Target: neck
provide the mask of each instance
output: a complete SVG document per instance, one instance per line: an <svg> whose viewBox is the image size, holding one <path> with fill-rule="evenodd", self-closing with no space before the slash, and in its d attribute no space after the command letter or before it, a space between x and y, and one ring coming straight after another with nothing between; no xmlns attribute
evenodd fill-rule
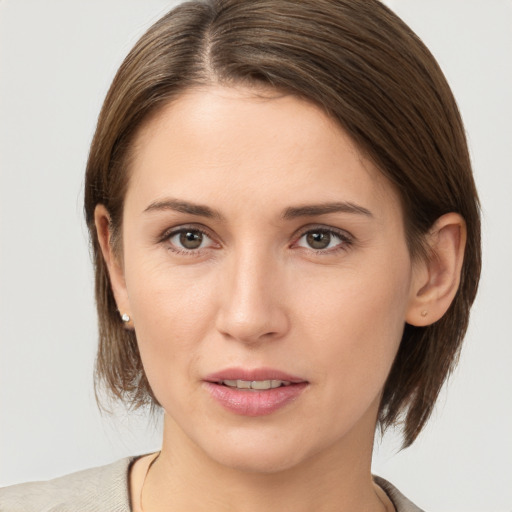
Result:
<svg viewBox="0 0 512 512"><path fill-rule="evenodd" d="M164 424L164 441L161 453L151 469L146 480L143 497L145 511L150 512L163 510L177 512L193 510L198 512L209 511L257 512L281 510L293 510L297 512L323 512L381 511L385 510L382 495L371 480L371 459L374 423L361 437L361 429L347 435L343 442L314 454L292 467L275 471L259 472L238 469L221 464L211 458L187 437L171 418L166 417Z"/></svg>

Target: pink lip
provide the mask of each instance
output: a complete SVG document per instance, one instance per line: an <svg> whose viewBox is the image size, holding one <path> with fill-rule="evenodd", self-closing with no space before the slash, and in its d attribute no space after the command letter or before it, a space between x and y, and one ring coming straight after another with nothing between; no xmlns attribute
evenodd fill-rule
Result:
<svg viewBox="0 0 512 512"><path fill-rule="evenodd" d="M281 371L267 368L250 369L230 368L208 375L204 380L204 385L210 396L226 409L236 414L253 417L271 414L296 399L309 384L306 380ZM224 380L280 380L292 382L287 386L265 390L244 390L228 387L220 383Z"/></svg>
<svg viewBox="0 0 512 512"><path fill-rule="evenodd" d="M204 378L205 381L210 382L219 382L223 380L244 380L248 381L259 380L278 380L289 381L295 383L307 382L302 378L274 369L262 367L262 368L249 369L245 368L228 368L212 374L210 374Z"/></svg>

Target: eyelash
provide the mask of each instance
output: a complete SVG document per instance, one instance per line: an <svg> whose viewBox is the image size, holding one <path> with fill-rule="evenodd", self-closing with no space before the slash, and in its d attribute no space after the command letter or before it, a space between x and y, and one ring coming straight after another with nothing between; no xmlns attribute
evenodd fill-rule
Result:
<svg viewBox="0 0 512 512"><path fill-rule="evenodd" d="M299 246L307 251L311 251L316 255L329 255L337 253L340 251L346 251L353 245L354 241L353 237L347 233L347 232L330 227L318 226L307 226L300 234L294 243L295 246L303 237L309 234L316 234L329 235L338 238L340 242L335 247L323 249L316 249L309 247L303 247Z"/></svg>
<svg viewBox="0 0 512 512"><path fill-rule="evenodd" d="M173 228L164 232L160 238L160 242L168 245L168 249L173 252L177 254L189 256L201 256L201 250L205 248L191 249L182 248L171 243L171 239L176 236L181 234L188 233L198 233L205 237L209 238L213 243L213 237L204 229L200 227L196 226L181 226L177 228Z"/></svg>
<svg viewBox="0 0 512 512"><path fill-rule="evenodd" d="M317 234L328 235L338 238L340 242L334 247L323 249L315 249L311 247L307 247L297 246L302 249L309 251L316 255L327 255L334 254L340 251L347 251L353 245L354 241L353 237L344 231L330 227L318 226L309 226L304 228L292 244L292 246L296 246L301 239L309 234ZM215 245L213 238L205 229L198 226L181 226L165 231L159 239L159 242L167 244L169 250L177 254L189 256L201 256L201 251L206 248L189 249L181 248L175 244L172 244L170 240L175 236L186 233L198 233L207 238Z"/></svg>

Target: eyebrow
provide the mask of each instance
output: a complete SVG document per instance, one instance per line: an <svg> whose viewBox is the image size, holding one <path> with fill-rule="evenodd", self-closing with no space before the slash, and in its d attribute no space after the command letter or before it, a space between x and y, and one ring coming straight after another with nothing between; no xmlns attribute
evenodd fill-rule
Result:
<svg viewBox="0 0 512 512"><path fill-rule="evenodd" d="M207 206L180 200L172 199L168 199L161 201L156 201L150 204L143 212L161 211L165 211L169 210L203 217L221 220L223 218L221 214Z"/></svg>
<svg viewBox="0 0 512 512"><path fill-rule="evenodd" d="M332 213L344 213L364 215L364 216L373 217L371 211L359 205L349 202L335 202L331 203L325 203L314 205L308 205L286 208L282 215L285 220L291 220L300 217L317 216Z"/></svg>
<svg viewBox="0 0 512 512"><path fill-rule="evenodd" d="M344 213L355 214L373 217L373 214L367 209L359 205L349 202L334 202L326 203L289 207L284 210L281 216L284 220L291 220L301 217L309 217L329 214L332 213ZM207 206L176 199L167 199L165 200L152 202L143 212L162 211L170 210L202 217L220 220L224 219L221 213Z"/></svg>

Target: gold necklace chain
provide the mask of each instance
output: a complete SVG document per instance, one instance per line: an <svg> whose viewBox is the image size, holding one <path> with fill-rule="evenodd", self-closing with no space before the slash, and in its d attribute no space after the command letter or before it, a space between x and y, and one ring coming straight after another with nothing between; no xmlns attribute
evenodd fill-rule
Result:
<svg viewBox="0 0 512 512"><path fill-rule="evenodd" d="M160 450L149 464L144 477L141 488L139 499L139 508L141 512L145 512L144 511L142 504L142 497L144 486L146 482L147 477L151 468L155 462L159 457L161 453L161 451Z"/></svg>
<svg viewBox="0 0 512 512"><path fill-rule="evenodd" d="M161 453L160 450L149 464L146 471L142 484L139 499L139 508L141 512L145 512L142 505L142 496L145 483L150 470L153 465L159 457ZM377 497L384 507L388 512L395 512L395 508L391 501L388 497L389 505L384 501L377 492ZM382 489L376 484L378 488L382 490Z"/></svg>

